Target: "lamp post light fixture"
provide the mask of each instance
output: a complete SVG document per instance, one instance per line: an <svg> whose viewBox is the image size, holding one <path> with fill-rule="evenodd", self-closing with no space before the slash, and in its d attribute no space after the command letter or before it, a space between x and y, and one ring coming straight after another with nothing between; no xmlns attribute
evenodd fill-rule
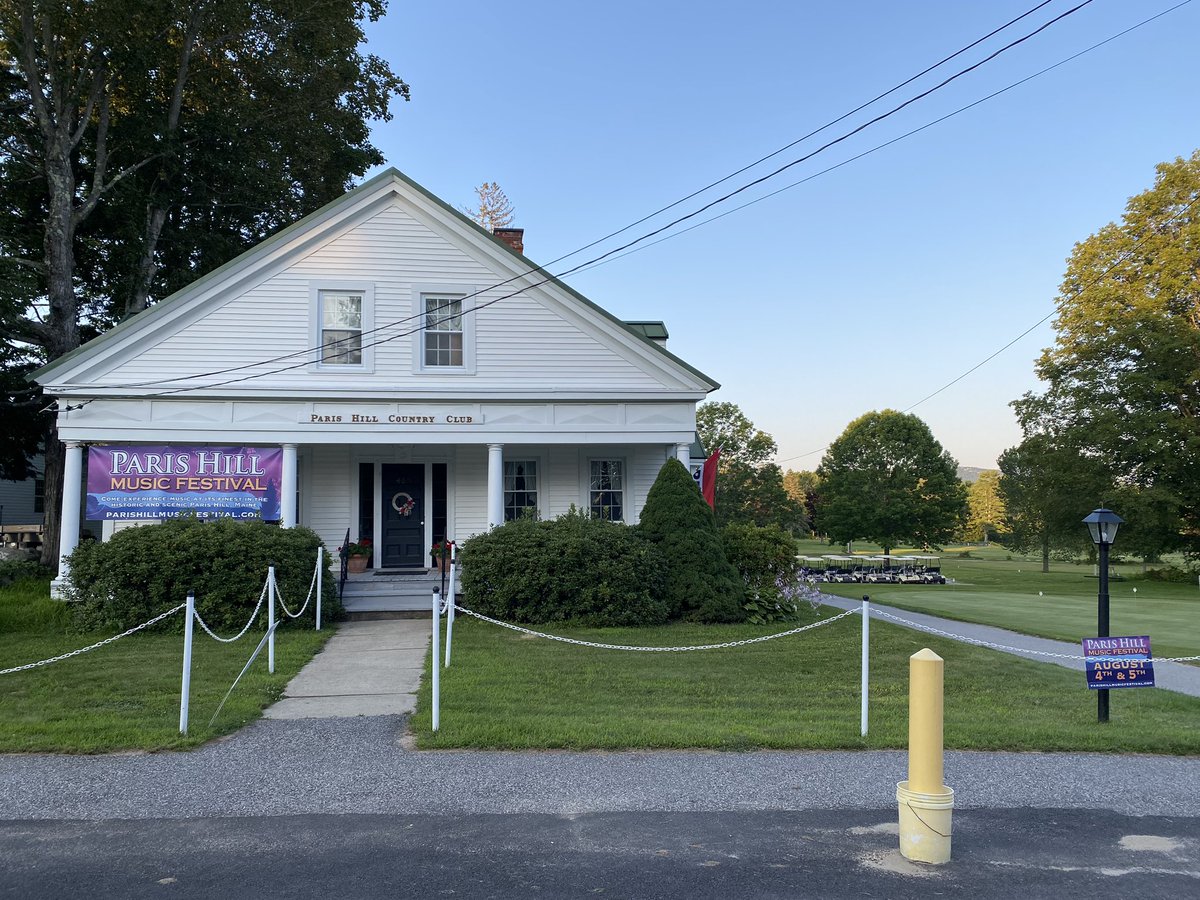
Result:
<svg viewBox="0 0 1200 900"><path fill-rule="evenodd" d="M1109 637L1109 608L1108 563L1109 547L1113 544L1118 528L1124 521L1120 516L1105 508L1093 510L1083 521L1087 525L1093 541L1098 546L1099 564L1098 610L1097 636L1101 638ZM1097 693L1097 711L1099 723L1106 723L1109 719L1109 690L1101 687Z"/></svg>

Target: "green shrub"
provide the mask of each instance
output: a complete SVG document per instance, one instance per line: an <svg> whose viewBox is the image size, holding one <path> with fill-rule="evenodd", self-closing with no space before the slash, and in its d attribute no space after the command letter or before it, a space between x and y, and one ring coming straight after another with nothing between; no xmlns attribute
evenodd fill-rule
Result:
<svg viewBox="0 0 1200 900"><path fill-rule="evenodd" d="M712 511L704 500L687 470L678 460L670 459L664 465L650 490L637 527L639 531L658 546L667 563L667 582L666 597L671 618L681 618L702 623L719 623L745 621L748 614L743 607L744 591L736 569L727 560Z"/></svg>
<svg viewBox="0 0 1200 900"><path fill-rule="evenodd" d="M760 624L792 620L798 617L799 607L800 563L796 556L799 548L792 535L775 525L762 527L751 524L729 524L722 530L722 539L727 558L738 571L745 586L746 599L743 606L751 623Z"/></svg>
<svg viewBox="0 0 1200 900"><path fill-rule="evenodd" d="M43 579L51 577L53 573L50 569L41 565L37 560L21 559L0 560L0 587L28 579Z"/></svg>
<svg viewBox="0 0 1200 900"><path fill-rule="evenodd" d="M74 627L84 631L126 630L185 600L188 590L195 590L197 610L210 626L225 637L241 628L257 603L270 565L274 565L280 595L294 613L304 604L312 579L319 537L307 528L284 529L259 522L244 522L228 519L202 521L193 517L184 517L159 524L123 529L106 542L84 542L71 554L67 599L73 601ZM332 557L326 550L322 615L331 621L342 611L329 565ZM182 632L184 616L172 616L155 628ZM315 614L315 599L300 620L311 622ZM265 602L256 627L266 627Z"/></svg>
<svg viewBox="0 0 1200 900"><path fill-rule="evenodd" d="M667 608L663 596L665 564L654 547L629 526L590 519L585 513L573 512L547 522L524 517L467 540L462 547L463 590L467 604L477 612L508 621L537 624L571 622L594 627L658 625L667 620Z"/></svg>
<svg viewBox="0 0 1200 900"><path fill-rule="evenodd" d="M1195 584L1197 582L1198 572L1172 565L1168 565L1162 568L1149 569L1143 574L1146 580L1159 582L1170 583Z"/></svg>

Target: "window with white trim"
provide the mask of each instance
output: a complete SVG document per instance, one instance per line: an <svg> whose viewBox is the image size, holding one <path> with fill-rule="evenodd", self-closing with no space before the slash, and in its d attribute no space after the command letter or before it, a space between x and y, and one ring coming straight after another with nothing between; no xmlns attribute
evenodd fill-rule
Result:
<svg viewBox="0 0 1200 900"><path fill-rule="evenodd" d="M537 515L538 505L537 460L504 460L504 516L506 522L523 517L528 509L533 515Z"/></svg>
<svg viewBox="0 0 1200 900"><path fill-rule="evenodd" d="M322 366L362 366L364 361L362 344L364 295L360 292L323 290L319 292L320 308L320 326L319 341L322 349L320 360Z"/></svg>
<svg viewBox="0 0 1200 900"><path fill-rule="evenodd" d="M424 295L423 364L425 368L440 368L445 367L460 368L464 367L464 340L463 301L461 297L438 296Z"/></svg>
<svg viewBox="0 0 1200 900"><path fill-rule="evenodd" d="M620 459L594 459L589 461L589 505L590 513L593 518L617 522L624 521L625 495L624 461Z"/></svg>

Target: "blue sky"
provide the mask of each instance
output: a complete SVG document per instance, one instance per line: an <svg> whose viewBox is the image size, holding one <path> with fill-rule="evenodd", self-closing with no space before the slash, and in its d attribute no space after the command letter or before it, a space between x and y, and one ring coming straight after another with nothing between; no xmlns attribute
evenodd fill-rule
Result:
<svg viewBox="0 0 1200 900"><path fill-rule="evenodd" d="M665 320L672 350L723 384L710 398L737 402L758 427L775 436L784 468L815 468L823 448L860 414L878 408L908 409L1050 313L1072 245L1121 215L1127 198L1151 185L1156 163L1190 153L1199 146L1195 65L1200 3L1193 2L1093 52L910 138L686 234L565 279L618 317ZM528 257L544 264L640 218L825 124L1034 6L1036 0L976 2L675 2L402 4L394 0L387 18L369 28L369 50L382 56L412 85L412 100L373 133L388 162L452 204L467 204L482 181L498 181L516 207ZM1178 0L1098 0L936 93L701 218L808 176L955 110L1174 5ZM1036 386L1033 361L1054 338L1048 322L963 381L913 409L962 465L989 466L1021 437L1007 403ZM725 185L735 187L819 146L1078 4L1059 0L882 102ZM552 268L556 272L619 244L612 241ZM627 240L666 222L662 216L621 236ZM724 191L719 189L678 208L687 212Z"/></svg>

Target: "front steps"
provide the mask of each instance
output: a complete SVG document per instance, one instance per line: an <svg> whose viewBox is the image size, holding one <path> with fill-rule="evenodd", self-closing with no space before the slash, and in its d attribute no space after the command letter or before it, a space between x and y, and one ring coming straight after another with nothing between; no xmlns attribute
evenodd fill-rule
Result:
<svg viewBox="0 0 1200 900"><path fill-rule="evenodd" d="M381 570L349 575L342 594L342 601L347 614L403 612L430 612L433 587L441 587L442 575L437 569L412 569L408 570ZM457 579L456 594L461 592L461 579Z"/></svg>

